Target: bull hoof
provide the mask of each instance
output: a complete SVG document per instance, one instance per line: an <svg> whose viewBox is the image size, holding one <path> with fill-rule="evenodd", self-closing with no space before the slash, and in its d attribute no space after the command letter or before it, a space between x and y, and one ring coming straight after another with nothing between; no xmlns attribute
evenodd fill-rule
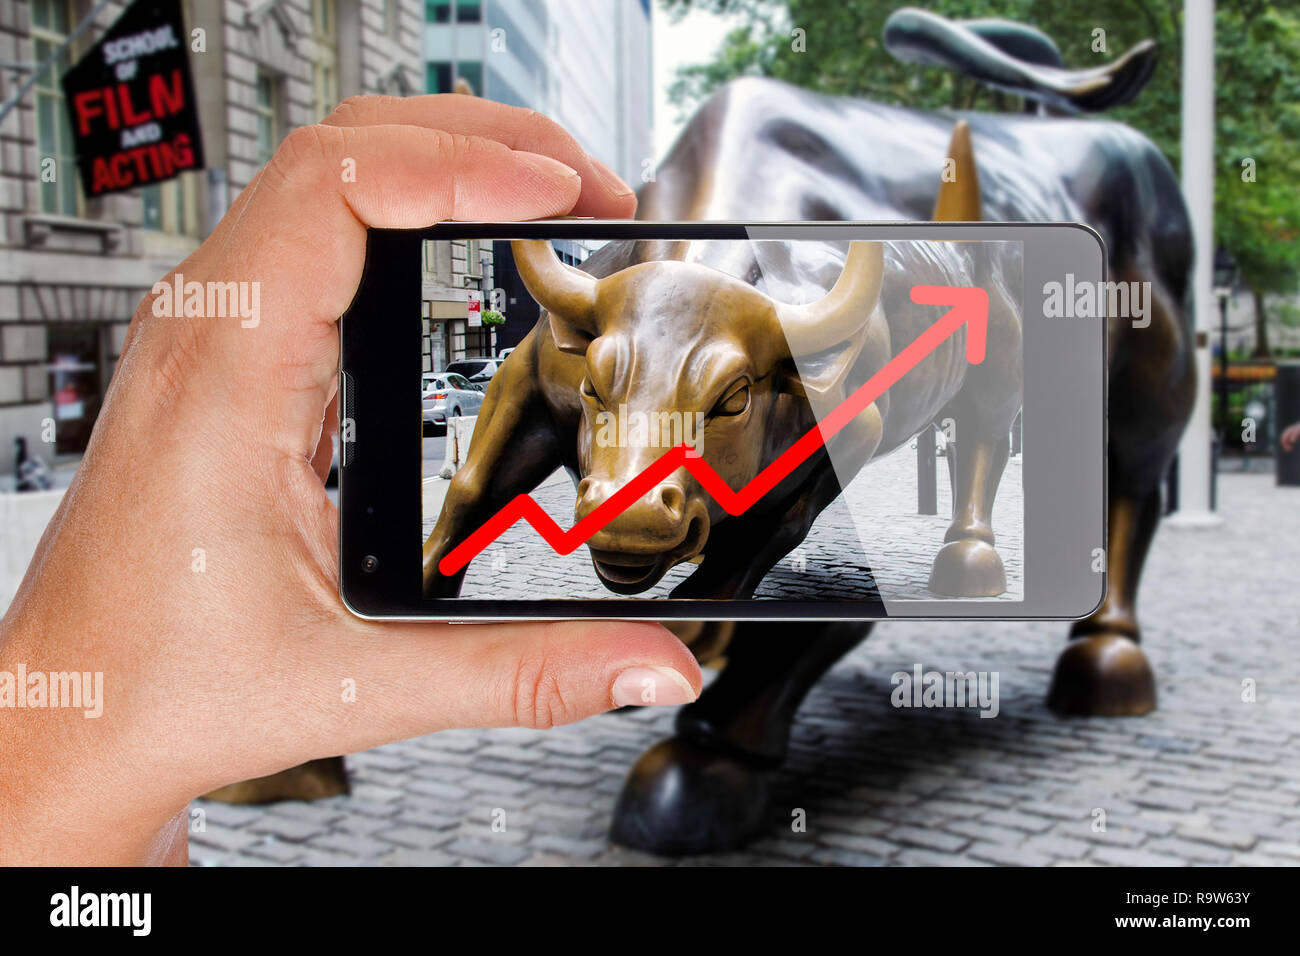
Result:
<svg viewBox="0 0 1300 956"><path fill-rule="evenodd" d="M934 594L947 597L993 597L1006 592L1006 580L1003 562L994 547L980 539L968 538L951 541L942 548L935 559L930 576L929 589Z"/></svg>
<svg viewBox="0 0 1300 956"><path fill-rule="evenodd" d="M646 751L631 770L615 807L610 839L624 846L666 856L722 851L740 847L761 832L767 821L770 802L769 771L757 769L740 760L704 749L681 738L670 738Z"/></svg>
<svg viewBox="0 0 1300 956"><path fill-rule="evenodd" d="M206 795L206 799L233 804L261 804L289 800L314 800L351 793L343 756L315 760L275 774L222 787Z"/></svg>
<svg viewBox="0 0 1300 956"><path fill-rule="evenodd" d="M1049 707L1063 716L1142 716L1156 708L1156 690L1153 672L1144 651L1129 637L1116 634L1096 634L1073 640L1057 659L1047 703Z"/></svg>

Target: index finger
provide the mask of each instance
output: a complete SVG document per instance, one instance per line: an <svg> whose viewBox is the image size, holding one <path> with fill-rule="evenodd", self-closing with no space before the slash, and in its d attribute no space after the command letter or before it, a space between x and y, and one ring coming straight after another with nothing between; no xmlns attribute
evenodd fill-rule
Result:
<svg viewBox="0 0 1300 956"><path fill-rule="evenodd" d="M512 149L545 155L558 160L578 173L582 182L580 197L571 214L601 218L630 218L635 214L637 199L630 186L604 165L584 151L575 138L557 123L537 111L515 107L461 94L435 94L401 98L371 95L348 97L321 123L334 126L409 125L440 129L448 132L498 141Z"/></svg>

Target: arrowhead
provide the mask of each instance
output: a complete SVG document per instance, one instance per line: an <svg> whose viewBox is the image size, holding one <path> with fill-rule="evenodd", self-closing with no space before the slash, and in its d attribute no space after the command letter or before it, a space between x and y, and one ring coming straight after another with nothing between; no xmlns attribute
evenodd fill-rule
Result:
<svg viewBox="0 0 1300 956"><path fill-rule="evenodd" d="M987 291L978 287L940 286L917 285L912 287L910 295L912 302L921 305L947 305L952 307L939 321L943 325L945 337L953 333L963 324L967 324L966 347L966 359L972 364L980 364L985 358L989 302Z"/></svg>

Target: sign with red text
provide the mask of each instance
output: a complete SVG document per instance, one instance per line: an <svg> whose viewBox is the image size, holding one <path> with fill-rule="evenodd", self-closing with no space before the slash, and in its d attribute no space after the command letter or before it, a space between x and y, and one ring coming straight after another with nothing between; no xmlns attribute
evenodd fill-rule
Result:
<svg viewBox="0 0 1300 956"><path fill-rule="evenodd" d="M467 327L474 328L482 326L482 292L472 290L467 293Z"/></svg>
<svg viewBox="0 0 1300 956"><path fill-rule="evenodd" d="M179 0L135 0L104 35L61 79L74 139L77 163L86 197L94 197L167 180L185 171L204 168L204 161L194 85L189 64L186 34Z"/></svg>

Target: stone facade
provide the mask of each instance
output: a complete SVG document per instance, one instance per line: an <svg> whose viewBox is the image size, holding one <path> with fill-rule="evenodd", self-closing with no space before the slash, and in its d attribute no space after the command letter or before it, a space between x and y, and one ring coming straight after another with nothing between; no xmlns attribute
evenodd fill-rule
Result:
<svg viewBox="0 0 1300 956"><path fill-rule="evenodd" d="M208 167L164 184L87 201L79 192L57 79L117 18L126 4L110 3L0 124L0 487L7 487L14 437L26 436L30 448L48 459L76 458L83 449L135 309L152 284L196 247L281 139L291 128L316 121L341 98L364 91L403 95L422 92L421 29L424 9L420 0L182 0ZM0 0L0 64L42 62L95 7L94 0ZM0 70L0 102L10 101L28 73ZM43 181L42 172L53 168L54 182Z"/></svg>

